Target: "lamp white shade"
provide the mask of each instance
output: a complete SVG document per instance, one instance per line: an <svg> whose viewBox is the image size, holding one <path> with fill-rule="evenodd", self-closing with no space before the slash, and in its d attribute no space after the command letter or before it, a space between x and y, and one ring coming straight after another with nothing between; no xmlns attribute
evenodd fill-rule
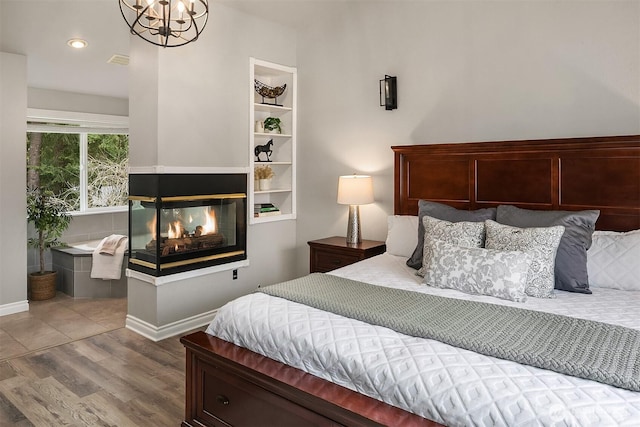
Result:
<svg viewBox="0 0 640 427"><path fill-rule="evenodd" d="M339 177L337 201L338 204L357 205L369 204L374 202L373 185L373 181L371 176L361 175L348 175Z"/></svg>

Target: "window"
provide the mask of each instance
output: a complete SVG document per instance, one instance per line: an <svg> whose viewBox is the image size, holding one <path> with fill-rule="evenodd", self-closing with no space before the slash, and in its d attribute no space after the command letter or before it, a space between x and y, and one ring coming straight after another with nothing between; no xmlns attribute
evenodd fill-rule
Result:
<svg viewBox="0 0 640 427"><path fill-rule="evenodd" d="M77 213L86 213L119 210L126 207L128 195L128 121L127 117L35 110L29 110L27 129L27 177L28 185L36 185L40 188L53 194L67 205L70 212Z"/></svg>

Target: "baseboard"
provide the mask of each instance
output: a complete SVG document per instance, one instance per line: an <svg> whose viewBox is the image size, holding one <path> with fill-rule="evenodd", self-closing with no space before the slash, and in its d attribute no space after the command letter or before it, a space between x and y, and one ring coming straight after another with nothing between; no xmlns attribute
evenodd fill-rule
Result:
<svg viewBox="0 0 640 427"><path fill-rule="evenodd" d="M28 311L29 309L29 304L27 299L23 301L19 301L17 302L0 305L0 317L2 316Z"/></svg>
<svg viewBox="0 0 640 427"><path fill-rule="evenodd" d="M155 342L184 333L189 331L209 324L215 316L217 309L161 326L156 326L130 315L126 315L126 328L131 330Z"/></svg>

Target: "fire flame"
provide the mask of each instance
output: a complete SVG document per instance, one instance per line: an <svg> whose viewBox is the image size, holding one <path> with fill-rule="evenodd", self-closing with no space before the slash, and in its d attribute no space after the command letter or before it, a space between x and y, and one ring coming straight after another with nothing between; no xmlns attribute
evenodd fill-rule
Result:
<svg viewBox="0 0 640 427"><path fill-rule="evenodd" d="M168 238L173 239L177 238L181 238L183 234L183 229L182 224L179 222L181 221L177 221L172 224L168 224Z"/></svg>
<svg viewBox="0 0 640 427"><path fill-rule="evenodd" d="M205 216L206 220L204 226L203 224L203 229L202 234L213 234L217 232L217 219L214 211L213 210L209 211L209 210L205 208Z"/></svg>
<svg viewBox="0 0 640 427"><path fill-rule="evenodd" d="M204 214L205 222L201 227L202 229L200 235L213 234L217 233L217 219L214 211L207 208L204 208ZM167 231L167 238L174 239L182 238L185 232L185 228L180 221L176 221L168 224ZM157 220L155 216L152 220L147 223L148 228L152 236L153 241L157 238L156 231ZM194 220L190 215L189 220L189 224Z"/></svg>

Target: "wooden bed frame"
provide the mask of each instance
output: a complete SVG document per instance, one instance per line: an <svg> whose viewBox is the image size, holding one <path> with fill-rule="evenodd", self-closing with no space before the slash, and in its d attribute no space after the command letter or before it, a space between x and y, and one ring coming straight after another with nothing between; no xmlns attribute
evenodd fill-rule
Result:
<svg viewBox="0 0 640 427"><path fill-rule="evenodd" d="M395 176L394 213L400 215L416 215L418 200L422 199L440 202L462 209L472 209L508 204L530 209L563 210L599 209L601 213L596 228L620 231L640 229L640 136L609 137L403 146L392 147L395 154ZM180 339L186 348L186 401L184 426L273 425L281 426L320 425L378 425L435 426L439 424L370 398L201 332L197 332Z"/></svg>
<svg viewBox="0 0 640 427"><path fill-rule="evenodd" d="M568 210L599 209L601 213L596 225L598 229L620 231L640 229L640 136L584 138L406 146L393 147L395 154L395 178L394 213L400 215L417 215L419 199L445 203L461 209L475 209L500 205L515 205L522 208L548 210Z"/></svg>

